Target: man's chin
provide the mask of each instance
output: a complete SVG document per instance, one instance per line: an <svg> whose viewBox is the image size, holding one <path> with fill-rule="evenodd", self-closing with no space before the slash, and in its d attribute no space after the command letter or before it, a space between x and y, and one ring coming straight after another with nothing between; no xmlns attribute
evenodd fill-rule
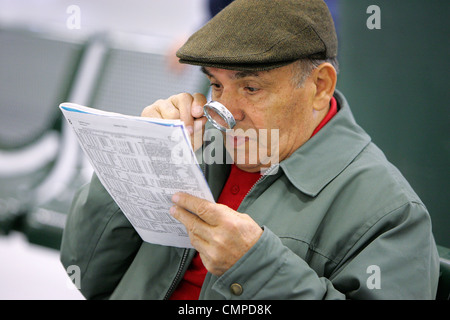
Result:
<svg viewBox="0 0 450 320"><path fill-rule="evenodd" d="M262 168L262 166L258 164L244 164L236 162L234 164L241 170L243 171L255 173L253 172L260 172Z"/></svg>

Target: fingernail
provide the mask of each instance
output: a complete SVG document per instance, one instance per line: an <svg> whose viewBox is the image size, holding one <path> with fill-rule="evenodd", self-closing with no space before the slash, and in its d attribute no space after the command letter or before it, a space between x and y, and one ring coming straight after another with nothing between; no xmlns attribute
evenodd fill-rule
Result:
<svg viewBox="0 0 450 320"><path fill-rule="evenodd" d="M177 203L179 201L179 197L178 194L174 194L172 197L172 202Z"/></svg>
<svg viewBox="0 0 450 320"><path fill-rule="evenodd" d="M194 130L192 126L186 126L186 129L190 135L192 135L194 131Z"/></svg>
<svg viewBox="0 0 450 320"><path fill-rule="evenodd" d="M174 215L176 210L175 206L172 206L169 211L169 213L173 216Z"/></svg>

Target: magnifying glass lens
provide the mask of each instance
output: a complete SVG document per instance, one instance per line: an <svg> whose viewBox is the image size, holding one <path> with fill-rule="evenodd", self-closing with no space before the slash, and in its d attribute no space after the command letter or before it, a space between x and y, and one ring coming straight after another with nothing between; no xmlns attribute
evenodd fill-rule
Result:
<svg viewBox="0 0 450 320"><path fill-rule="evenodd" d="M234 118L230 111L226 107L220 103L216 101L209 101L204 107L204 113L208 120L218 129L224 132L234 127L236 123Z"/></svg>
<svg viewBox="0 0 450 320"><path fill-rule="evenodd" d="M216 110L212 109L207 109L207 111L209 115L215 123L222 127L226 129L231 129L229 126L229 124L227 122Z"/></svg>

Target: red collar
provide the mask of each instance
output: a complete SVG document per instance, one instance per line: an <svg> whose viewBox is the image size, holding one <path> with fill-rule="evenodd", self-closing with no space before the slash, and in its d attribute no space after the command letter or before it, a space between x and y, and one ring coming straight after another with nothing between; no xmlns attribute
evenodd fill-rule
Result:
<svg viewBox="0 0 450 320"><path fill-rule="evenodd" d="M316 128L313 133L311 137L313 136L325 126L334 116L337 112L337 102L335 98L333 96L330 102L330 108L326 116L325 117Z"/></svg>

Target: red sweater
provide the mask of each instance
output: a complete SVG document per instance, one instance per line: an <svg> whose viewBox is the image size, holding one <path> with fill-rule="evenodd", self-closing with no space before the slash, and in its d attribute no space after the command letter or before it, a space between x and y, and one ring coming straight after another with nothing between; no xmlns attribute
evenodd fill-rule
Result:
<svg viewBox="0 0 450 320"><path fill-rule="evenodd" d="M260 172L251 173L241 170L233 164L231 168L230 174L217 202L226 205L232 209L237 210L240 204L246 195L261 176ZM170 298L172 300L198 300L201 289L207 270L203 265L200 257L197 252L191 263L182 280ZM333 97L330 104L330 109L326 116L314 131L311 137L315 135L337 112L337 102Z"/></svg>

